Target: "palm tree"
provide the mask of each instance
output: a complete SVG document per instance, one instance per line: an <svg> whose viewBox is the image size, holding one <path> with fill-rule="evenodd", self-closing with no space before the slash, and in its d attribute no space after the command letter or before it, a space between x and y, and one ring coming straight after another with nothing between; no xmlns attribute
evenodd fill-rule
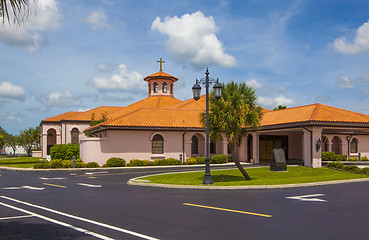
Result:
<svg viewBox="0 0 369 240"><path fill-rule="evenodd" d="M288 107L286 105L282 106L284 105L279 105L278 107L274 107L273 109L274 111L277 110L285 109Z"/></svg>
<svg viewBox="0 0 369 240"><path fill-rule="evenodd" d="M223 84L222 95L221 99L216 100L213 93L210 98L209 131L210 137L213 142L222 140L222 133L224 133L229 143L232 157L236 165L247 181L251 179L242 166L237 158L233 156L235 151L235 147L240 145L242 138L247 135L247 127L258 127L261 117L261 108L256 105L256 94L252 87L247 86L245 83L239 83L232 82L227 84ZM205 113L202 113L201 118L201 123L205 126L206 117Z"/></svg>
<svg viewBox="0 0 369 240"><path fill-rule="evenodd" d="M36 0L0 0L0 18L2 18L4 23L5 19L10 23L9 8L10 8L14 15L14 22L18 23L19 24L23 18L29 14L30 6L30 2L33 1L38 1Z"/></svg>

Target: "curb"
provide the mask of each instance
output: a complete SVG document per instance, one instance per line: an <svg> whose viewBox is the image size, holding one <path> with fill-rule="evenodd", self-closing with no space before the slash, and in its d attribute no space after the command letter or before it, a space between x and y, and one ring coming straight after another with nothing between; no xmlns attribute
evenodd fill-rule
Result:
<svg viewBox="0 0 369 240"><path fill-rule="evenodd" d="M185 189L193 189L216 190L247 190L278 189L293 188L302 187L321 186L339 184L347 183L368 182L369 178L364 178L344 180L329 181L323 182L304 183L296 184L274 185L259 185L237 186L217 186L195 185L197 186L191 185L177 185L165 184L149 183L148 180L140 179L141 178L157 175L169 174L173 174L173 172L169 173L153 174L134 178L130 179L127 183L129 185L139 186L158 187L164 188ZM186 171L189 172L198 172L196 171ZM181 172L174 172L177 173L183 173Z"/></svg>

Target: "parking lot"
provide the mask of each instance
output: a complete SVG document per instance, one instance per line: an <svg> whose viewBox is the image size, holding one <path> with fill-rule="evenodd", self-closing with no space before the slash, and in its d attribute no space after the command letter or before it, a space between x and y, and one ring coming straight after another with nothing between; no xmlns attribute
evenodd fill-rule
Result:
<svg viewBox="0 0 369 240"><path fill-rule="evenodd" d="M147 174L170 171L179 171L175 168L163 169L153 168L151 169L131 169L63 171L20 171L0 170L0 239L243 239L247 238L254 239L366 239L368 234L367 221L369 194L369 183L355 183L314 187L266 190L209 190L169 189L127 185L126 182L131 178Z"/></svg>

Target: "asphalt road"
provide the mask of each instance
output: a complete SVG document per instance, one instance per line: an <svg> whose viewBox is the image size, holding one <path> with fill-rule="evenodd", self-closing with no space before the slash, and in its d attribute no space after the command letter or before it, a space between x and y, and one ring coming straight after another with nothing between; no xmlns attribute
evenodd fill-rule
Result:
<svg viewBox="0 0 369 240"><path fill-rule="evenodd" d="M153 173L172 171L178 171L178 169L105 169L77 171L38 171L26 172L0 169L0 239L209 239L325 239L339 239L352 240L369 239L369 183L351 183L313 187L259 190L207 190L169 189L127 185L126 183L130 178Z"/></svg>

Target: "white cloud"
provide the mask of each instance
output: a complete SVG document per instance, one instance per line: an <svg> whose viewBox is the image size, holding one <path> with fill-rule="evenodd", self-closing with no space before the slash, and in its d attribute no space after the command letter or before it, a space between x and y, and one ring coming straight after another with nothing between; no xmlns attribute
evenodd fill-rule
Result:
<svg viewBox="0 0 369 240"><path fill-rule="evenodd" d="M95 70L99 72L106 73L110 73L118 66L114 64L98 64L97 66L96 64Z"/></svg>
<svg viewBox="0 0 369 240"><path fill-rule="evenodd" d="M336 51L340 52L344 54L356 54L365 52L369 52L369 21L368 21L358 28L356 35L354 39L353 43L348 43L345 37L343 37L338 38L334 41L333 45Z"/></svg>
<svg viewBox="0 0 369 240"><path fill-rule="evenodd" d="M271 108L275 107L280 105L289 107L295 103L293 99L287 98L283 95L280 95L280 96L272 98L273 97L258 97L257 101L262 107Z"/></svg>
<svg viewBox="0 0 369 240"><path fill-rule="evenodd" d="M146 91L147 85L143 79L142 75L137 72L129 72L124 64L120 64L118 67L118 73L110 75L109 77L95 77L87 82L97 89L102 91L107 90L129 91L132 92L142 91Z"/></svg>
<svg viewBox="0 0 369 240"><path fill-rule="evenodd" d="M96 31L97 30L110 29L112 28L110 24L109 25L107 17L104 12L104 11L100 9L101 10L93 11L85 20L85 22L89 23L91 27L91 29Z"/></svg>
<svg viewBox="0 0 369 240"><path fill-rule="evenodd" d="M55 0L41 0L37 1L30 1L30 7L32 10L26 19L19 25L11 23L12 24L3 24L0 29L0 41L2 41L9 45L25 48L30 52L34 52L47 44L47 38L43 31L48 31L57 29L59 26L59 22L60 16L57 3ZM13 18L11 10L10 13L10 17Z"/></svg>
<svg viewBox="0 0 369 240"><path fill-rule="evenodd" d="M247 85L253 87L255 89L261 88L263 85L259 83L256 79L252 79L248 81L246 81L246 83Z"/></svg>
<svg viewBox="0 0 369 240"><path fill-rule="evenodd" d="M339 78L336 81L336 82L339 88L344 89L353 89L355 85L353 80L350 79L350 78L346 76L343 76Z"/></svg>
<svg viewBox="0 0 369 240"><path fill-rule="evenodd" d="M41 97L41 100L43 104L49 107L75 107L80 105L81 103L79 99L75 96L68 90L62 90L60 91L56 91L51 93L47 96L45 97Z"/></svg>
<svg viewBox="0 0 369 240"><path fill-rule="evenodd" d="M152 23L151 29L159 31L160 33L168 35L169 39L166 43L166 49L174 60L181 63L189 64L195 67L204 67L212 65L217 65L227 67L234 66L236 62L235 58L225 53L225 49L222 42L217 38L216 33L218 29L212 16L206 18L202 12L199 11L192 14L186 14L179 18L178 16L170 17L164 17L163 23L158 16Z"/></svg>
<svg viewBox="0 0 369 240"><path fill-rule="evenodd" d="M364 74L361 78L361 81L364 82L369 82L369 73L366 73L368 74Z"/></svg>
<svg viewBox="0 0 369 240"><path fill-rule="evenodd" d="M13 85L12 83L8 81L3 81L5 82L0 82L0 102L8 102L13 99L22 100L24 100L26 92L22 86Z"/></svg>

